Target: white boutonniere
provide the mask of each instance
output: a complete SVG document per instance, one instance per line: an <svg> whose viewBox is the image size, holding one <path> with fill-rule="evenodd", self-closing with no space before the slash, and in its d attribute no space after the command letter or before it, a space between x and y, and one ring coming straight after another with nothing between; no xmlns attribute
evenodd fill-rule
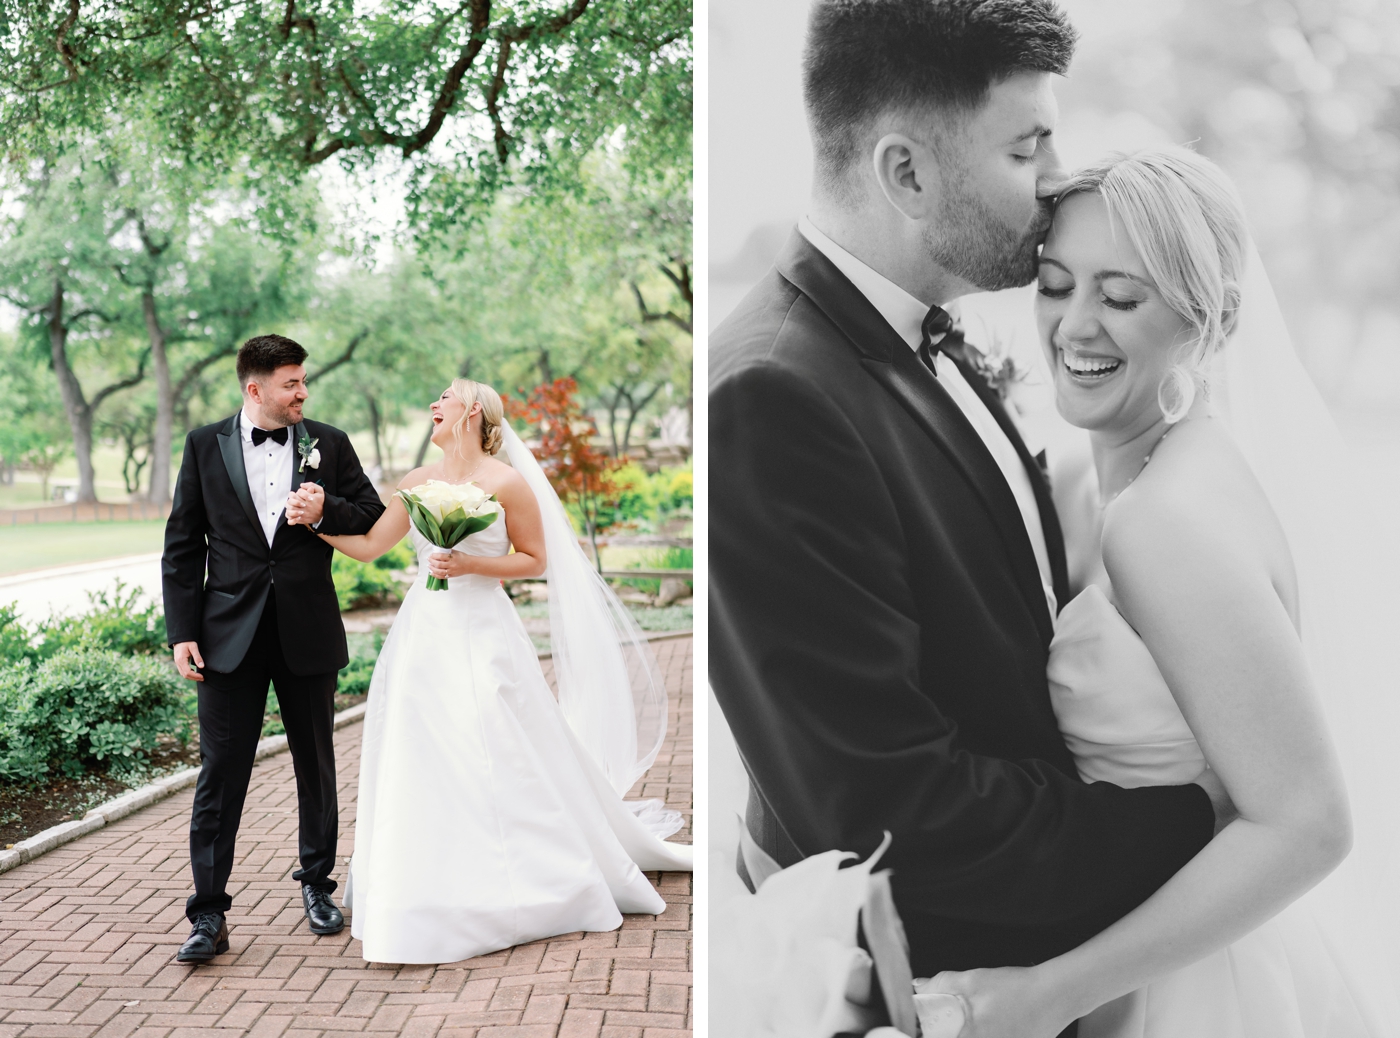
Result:
<svg viewBox="0 0 1400 1038"><path fill-rule="evenodd" d="M304 472L308 465L313 469L319 469L321 458L320 452L315 448L319 438L313 438L308 435L304 435L298 440L297 447L301 462L297 472Z"/></svg>

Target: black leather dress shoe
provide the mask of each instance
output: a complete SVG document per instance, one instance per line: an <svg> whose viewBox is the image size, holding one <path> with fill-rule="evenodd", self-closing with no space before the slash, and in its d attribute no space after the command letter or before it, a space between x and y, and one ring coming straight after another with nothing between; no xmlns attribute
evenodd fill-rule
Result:
<svg viewBox="0 0 1400 1038"><path fill-rule="evenodd" d="M229 950L229 933L225 919L221 913L201 913L195 917L190 935L177 952L177 962L206 962Z"/></svg>
<svg viewBox="0 0 1400 1038"><path fill-rule="evenodd" d="M302 889L305 911L311 932L318 935L330 935L340 932L344 926L344 918L342 912L334 903L330 893L305 884Z"/></svg>

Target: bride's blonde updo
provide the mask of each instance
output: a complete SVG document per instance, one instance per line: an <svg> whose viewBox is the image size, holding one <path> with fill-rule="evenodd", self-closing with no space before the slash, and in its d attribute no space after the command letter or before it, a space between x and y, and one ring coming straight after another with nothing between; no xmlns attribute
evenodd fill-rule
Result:
<svg viewBox="0 0 1400 1038"><path fill-rule="evenodd" d="M461 438L469 423L468 416L474 403L481 403L480 441L482 449L489 455L495 456L503 445L502 421L504 417L502 400L491 386L468 379L458 378L451 383L450 389L454 396L463 403L466 409L462 417L457 420L452 429L454 440L460 445Z"/></svg>
<svg viewBox="0 0 1400 1038"><path fill-rule="evenodd" d="M1216 164L1182 147L1160 147L1113 155L1070 176L1057 200L1057 206L1073 193L1094 193L1103 198L1110 212L1124 227L1132 245L1168 306L1191 325L1194 335L1158 389L1158 402L1169 424L1181 420L1190 409L1198 391L1204 389L1210 363L1234 327L1238 312L1249 239L1242 205L1233 184Z"/></svg>

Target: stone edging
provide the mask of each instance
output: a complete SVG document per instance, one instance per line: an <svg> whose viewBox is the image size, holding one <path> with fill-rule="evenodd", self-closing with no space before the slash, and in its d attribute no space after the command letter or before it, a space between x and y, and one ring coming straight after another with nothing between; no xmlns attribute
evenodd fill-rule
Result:
<svg viewBox="0 0 1400 1038"><path fill-rule="evenodd" d="M0 851L0 875L43 854L172 795L195 784L200 770L197 766L180 771L115 798L87 812L83 819L61 823L16 844L13 849ZM275 735L260 741L255 752L255 761L285 751L288 747L286 735ZM366 702L335 714L332 727L336 730L362 719L367 708ZM646 641L661 641L693 636L693 629L648 635ZM538 653L541 659L550 658L551 652Z"/></svg>
<svg viewBox="0 0 1400 1038"><path fill-rule="evenodd" d="M15 845L13 849L0 851L0 873L6 872L43 854L172 795L195 784L200 771L199 767L190 767L106 802L91 810L80 820L69 821L49 828ZM260 741L255 752L255 761L285 751L288 747L287 738L284 734L269 737ZM332 722L335 730L362 719L368 704L363 703L336 714Z"/></svg>

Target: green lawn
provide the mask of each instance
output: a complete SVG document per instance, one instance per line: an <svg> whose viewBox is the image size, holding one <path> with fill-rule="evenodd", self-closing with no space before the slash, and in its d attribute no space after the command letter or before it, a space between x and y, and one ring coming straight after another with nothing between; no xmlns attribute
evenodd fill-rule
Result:
<svg viewBox="0 0 1400 1038"><path fill-rule="evenodd" d="M165 520L118 522L50 523L0 527L0 576L49 567L160 551L163 545Z"/></svg>
<svg viewBox="0 0 1400 1038"><path fill-rule="evenodd" d="M41 483L35 482L18 481L13 484L0 484L0 509L14 509L38 507L51 503L43 497Z"/></svg>

